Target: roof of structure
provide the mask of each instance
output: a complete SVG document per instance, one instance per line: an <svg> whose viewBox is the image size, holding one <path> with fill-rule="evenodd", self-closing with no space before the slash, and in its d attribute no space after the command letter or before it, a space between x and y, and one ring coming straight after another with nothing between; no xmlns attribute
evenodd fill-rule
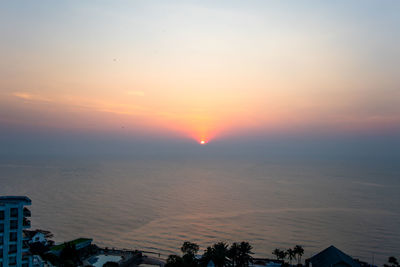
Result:
<svg viewBox="0 0 400 267"><path fill-rule="evenodd" d="M31 203L31 199L30 199L26 196L0 196L0 203L18 203L22 202L26 205L30 205Z"/></svg>
<svg viewBox="0 0 400 267"><path fill-rule="evenodd" d="M84 238L80 238L70 241L57 245L54 246L49 250L53 251L57 251L61 250L65 247L66 243L71 243L75 245L79 245L78 244L90 241L91 243L93 240L94 239Z"/></svg>
<svg viewBox="0 0 400 267"><path fill-rule="evenodd" d="M309 262L311 262L313 267L323 267L327 266L328 267L341 263L341 264L353 267L358 267L361 265L353 259L353 258L346 254L341 251L335 247L334 246L330 246L324 250L319 253L308 259Z"/></svg>

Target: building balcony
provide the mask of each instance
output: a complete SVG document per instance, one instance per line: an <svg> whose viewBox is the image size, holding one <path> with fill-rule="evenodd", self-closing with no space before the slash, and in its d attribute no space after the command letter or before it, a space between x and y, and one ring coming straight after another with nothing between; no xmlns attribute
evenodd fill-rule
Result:
<svg viewBox="0 0 400 267"><path fill-rule="evenodd" d="M31 212L28 208L24 207L23 212L23 216L26 217L31 217Z"/></svg>
<svg viewBox="0 0 400 267"><path fill-rule="evenodd" d="M23 220L23 228L30 228L31 227L31 223L30 220L29 220L25 218Z"/></svg>
<svg viewBox="0 0 400 267"><path fill-rule="evenodd" d="M29 241L30 239L30 237L23 231L22 235L22 239L25 241Z"/></svg>

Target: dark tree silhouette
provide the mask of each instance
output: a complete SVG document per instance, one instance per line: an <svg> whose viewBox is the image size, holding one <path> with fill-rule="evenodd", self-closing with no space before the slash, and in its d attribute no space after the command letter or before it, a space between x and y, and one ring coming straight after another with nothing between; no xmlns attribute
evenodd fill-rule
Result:
<svg viewBox="0 0 400 267"><path fill-rule="evenodd" d="M199 247L197 244L186 241L183 245L182 244L181 250L183 253L182 259L185 267L196 267L198 264L198 260L196 259L196 255L199 249Z"/></svg>
<svg viewBox="0 0 400 267"><path fill-rule="evenodd" d="M169 255L165 265L165 267L182 267L184 266L182 257L181 257L177 255Z"/></svg>
<svg viewBox="0 0 400 267"><path fill-rule="evenodd" d="M208 263L211 259L212 261L213 255L213 251L212 247L209 246L204 252L200 260L201 267L202 266L207 266Z"/></svg>
<svg viewBox="0 0 400 267"><path fill-rule="evenodd" d="M116 262L109 261L104 264L103 263L103 267L119 267L119 264Z"/></svg>
<svg viewBox="0 0 400 267"><path fill-rule="evenodd" d="M398 267L400 266L397 259L394 257L392 256L388 258L388 263L390 264L384 264L384 267Z"/></svg>
<svg viewBox="0 0 400 267"><path fill-rule="evenodd" d="M276 248L272 253L272 254L276 256L277 260L283 260L285 259L287 254L286 251Z"/></svg>
<svg viewBox="0 0 400 267"><path fill-rule="evenodd" d="M304 253L304 250L302 246L298 245L296 245L293 250L294 250L294 252L298 262L298 264L301 264L301 258Z"/></svg>
<svg viewBox="0 0 400 267"><path fill-rule="evenodd" d="M213 257L212 259L216 267L224 267L229 265L229 262L227 258L228 252L228 245L224 242L219 242L215 244L214 244L212 248L213 252Z"/></svg>
<svg viewBox="0 0 400 267"><path fill-rule="evenodd" d="M197 244L186 241L187 242L184 242L181 248L183 255L182 257L175 255L170 255L167 260L166 265L166 267L197 267L199 263L197 259L196 260L196 255L199 249L199 247Z"/></svg>
<svg viewBox="0 0 400 267"><path fill-rule="evenodd" d="M185 242L184 242L181 248L182 253L185 254L189 254L196 255L196 254L199 250L199 245L195 244L197 243L192 243L187 241Z"/></svg>
<svg viewBox="0 0 400 267"><path fill-rule="evenodd" d="M202 266L206 266L211 259L214 263L216 267L224 267L230 265L230 262L228 258L229 253L228 252L228 245L224 242L219 242L210 247L209 247L205 250L203 255L201 259L201 264Z"/></svg>
<svg viewBox="0 0 400 267"><path fill-rule="evenodd" d="M231 263L232 267L234 267L238 264L240 252L240 246L237 242L233 243L229 249L228 254L228 258L232 259L231 260Z"/></svg>
<svg viewBox="0 0 400 267"><path fill-rule="evenodd" d="M68 242L69 243L64 243L64 247L61 252L60 255L61 266L76 266L79 261L80 261L78 253L76 249L75 244Z"/></svg>
<svg viewBox="0 0 400 267"><path fill-rule="evenodd" d="M254 253L250 250L252 250L252 246L247 242L241 242L239 248L239 255L237 265L239 267L245 267L249 266L250 263L253 263L253 259L251 255L252 254Z"/></svg>
<svg viewBox="0 0 400 267"><path fill-rule="evenodd" d="M286 254L289 260L290 265L292 264L292 260L295 258L295 254L293 249L290 248L288 249Z"/></svg>
<svg viewBox="0 0 400 267"><path fill-rule="evenodd" d="M274 255L278 261L280 258L280 256L279 258L281 250L277 248L276 248L272 251L272 255Z"/></svg>

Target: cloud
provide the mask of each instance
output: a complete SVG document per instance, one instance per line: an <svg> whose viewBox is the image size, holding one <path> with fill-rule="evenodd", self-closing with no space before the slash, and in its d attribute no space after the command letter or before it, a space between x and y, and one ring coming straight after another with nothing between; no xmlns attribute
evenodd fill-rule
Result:
<svg viewBox="0 0 400 267"><path fill-rule="evenodd" d="M38 95L31 94L26 92L13 92L12 95L17 98L27 100L41 101L48 102L52 102L52 100L48 98L43 97Z"/></svg>
<svg viewBox="0 0 400 267"><path fill-rule="evenodd" d="M31 99L34 97L31 94L23 92L14 92L13 95L14 96L18 98L27 99Z"/></svg>
<svg viewBox="0 0 400 267"><path fill-rule="evenodd" d="M142 91L128 91L126 92L128 95L137 96L143 96L146 94Z"/></svg>

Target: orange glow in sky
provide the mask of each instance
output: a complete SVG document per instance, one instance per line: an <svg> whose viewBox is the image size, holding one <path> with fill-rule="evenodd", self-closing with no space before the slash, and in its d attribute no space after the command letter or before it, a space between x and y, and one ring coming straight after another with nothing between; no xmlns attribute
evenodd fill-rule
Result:
<svg viewBox="0 0 400 267"><path fill-rule="evenodd" d="M202 144L229 135L240 134L307 131L312 132L335 131L339 132L394 128L400 126L400 77L397 64L400 60L398 44L400 39L397 29L399 18L395 13L380 18L388 34L363 17L340 15L339 20L331 9L322 9L315 13L324 15L310 16L302 7L279 13L287 8L270 8L280 3L260 2L259 6L243 3L243 8L220 7L212 1L178 5L169 9L167 5L144 1L112 6L87 1L80 4L86 7L73 9L63 8L62 2L54 5L54 12L44 12L39 20L13 14L12 10L3 12L2 45L0 52L0 124L41 128L45 130L62 129L74 132L109 132L134 136L138 134L189 138ZM67 10L81 10L75 14L66 15ZM64 20L54 25L54 16ZM67 20L74 16L74 24ZM15 31L15 25L20 25L20 30ZM19 40L21 45L14 45L15 40Z"/></svg>

